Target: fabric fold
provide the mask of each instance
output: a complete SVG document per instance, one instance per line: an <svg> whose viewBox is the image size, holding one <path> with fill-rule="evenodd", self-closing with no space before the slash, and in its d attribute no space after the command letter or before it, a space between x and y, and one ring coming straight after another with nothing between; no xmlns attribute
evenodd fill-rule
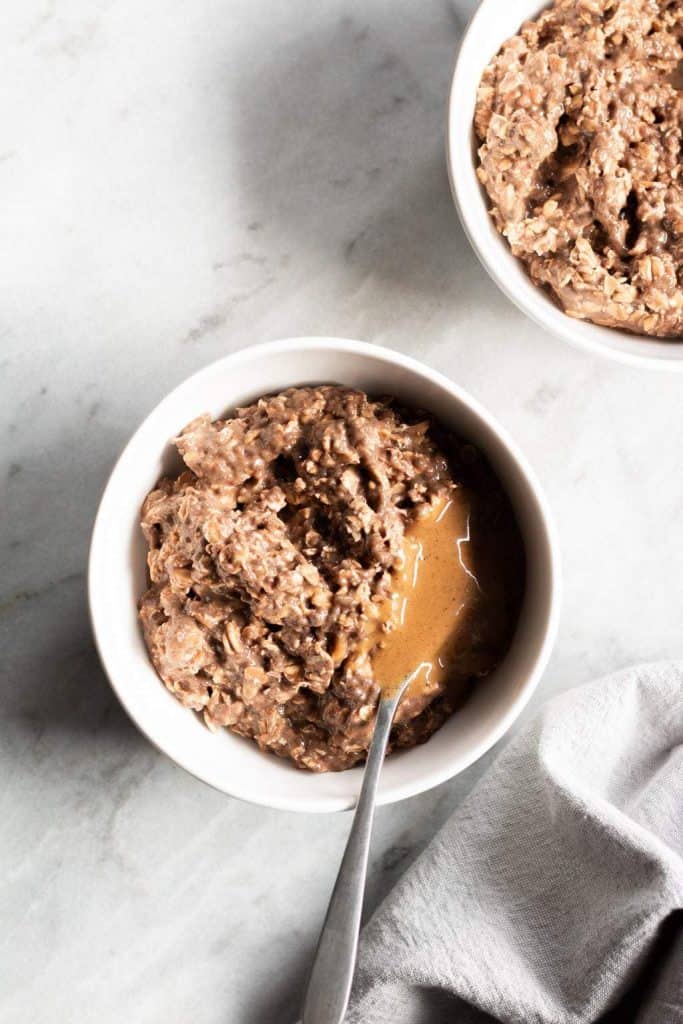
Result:
<svg viewBox="0 0 683 1024"><path fill-rule="evenodd" d="M363 932L356 981L348 1016L349 1024L439 1024L496 1020L520 1024L581 1024L606 1019L683 1022L683 970L680 935L683 899L683 665L666 663L631 668L555 697L514 738L376 912ZM620 1006L632 1016L611 1017Z"/></svg>

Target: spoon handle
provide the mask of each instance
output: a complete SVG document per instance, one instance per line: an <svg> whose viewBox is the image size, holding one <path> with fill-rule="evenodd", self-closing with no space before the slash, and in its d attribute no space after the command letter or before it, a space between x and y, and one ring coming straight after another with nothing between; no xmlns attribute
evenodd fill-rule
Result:
<svg viewBox="0 0 683 1024"><path fill-rule="evenodd" d="M377 786L394 715L400 699L411 677L408 677L393 696L382 698L379 704L375 728L367 759L360 793L350 833L321 933L305 995L302 1024L342 1024L352 985L357 949Z"/></svg>

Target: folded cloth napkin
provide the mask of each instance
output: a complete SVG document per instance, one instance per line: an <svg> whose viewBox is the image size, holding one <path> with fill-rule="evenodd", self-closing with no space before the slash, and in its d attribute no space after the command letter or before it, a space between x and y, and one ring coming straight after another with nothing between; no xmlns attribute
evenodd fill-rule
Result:
<svg viewBox="0 0 683 1024"><path fill-rule="evenodd" d="M508 746L378 910L363 932L356 980L347 1019L350 1024L476 1024L495 1020L523 1024L580 1024L597 1021L636 1021L640 1024L683 1023L683 664L659 664L632 668L553 698Z"/></svg>

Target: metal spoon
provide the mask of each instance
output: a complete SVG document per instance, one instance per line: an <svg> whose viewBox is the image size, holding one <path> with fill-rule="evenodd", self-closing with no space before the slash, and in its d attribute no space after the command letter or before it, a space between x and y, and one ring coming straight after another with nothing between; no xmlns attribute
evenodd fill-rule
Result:
<svg viewBox="0 0 683 1024"><path fill-rule="evenodd" d="M401 697L422 666L418 666L397 687L391 694L382 697L379 704L375 727L365 767L362 784L351 829L321 933L305 993L302 1024L342 1024L350 994L355 966L377 786L393 719Z"/></svg>

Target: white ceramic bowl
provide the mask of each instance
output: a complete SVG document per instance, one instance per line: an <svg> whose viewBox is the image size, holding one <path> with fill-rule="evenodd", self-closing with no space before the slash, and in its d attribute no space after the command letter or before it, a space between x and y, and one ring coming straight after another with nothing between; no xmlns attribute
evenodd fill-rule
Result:
<svg viewBox="0 0 683 1024"><path fill-rule="evenodd" d="M453 77L448 110L447 155L452 191L463 227L483 266L501 289L524 313L551 332L580 348L640 367L683 370L683 343L660 341L574 319L568 316L539 288L532 283L523 266L511 253L507 243L495 228L489 215L486 195L476 176L476 147L473 124L477 88L484 69L506 40L517 33L523 21L533 18L549 4L538 0L482 0L471 20L462 40Z"/></svg>
<svg viewBox="0 0 683 1024"><path fill-rule="evenodd" d="M433 412L442 422L473 441L486 453L513 502L526 546L528 569L527 591L514 643L504 662L427 744L390 756L382 773L379 803L389 803L423 791L463 770L493 745L515 720L536 686L549 655L556 628L559 598L558 552L549 514L537 482L523 457L494 419L477 403L447 378L396 352L353 341L315 338L286 340L246 349L213 363L181 384L152 411L127 444L109 479L95 521L89 561L89 598L92 624L101 659L117 695L135 723L155 745L192 774L224 792L265 806L304 811L335 811L353 807L359 790L361 769L317 775L297 769L290 763L260 751L254 743L224 731L213 736L194 713L181 706L160 682L148 658L137 618L136 602L146 586L145 548L138 524L139 511L145 495L162 474L180 465L169 440L188 422L203 411L218 417L260 396L293 385L334 382L376 393L388 393Z"/></svg>

